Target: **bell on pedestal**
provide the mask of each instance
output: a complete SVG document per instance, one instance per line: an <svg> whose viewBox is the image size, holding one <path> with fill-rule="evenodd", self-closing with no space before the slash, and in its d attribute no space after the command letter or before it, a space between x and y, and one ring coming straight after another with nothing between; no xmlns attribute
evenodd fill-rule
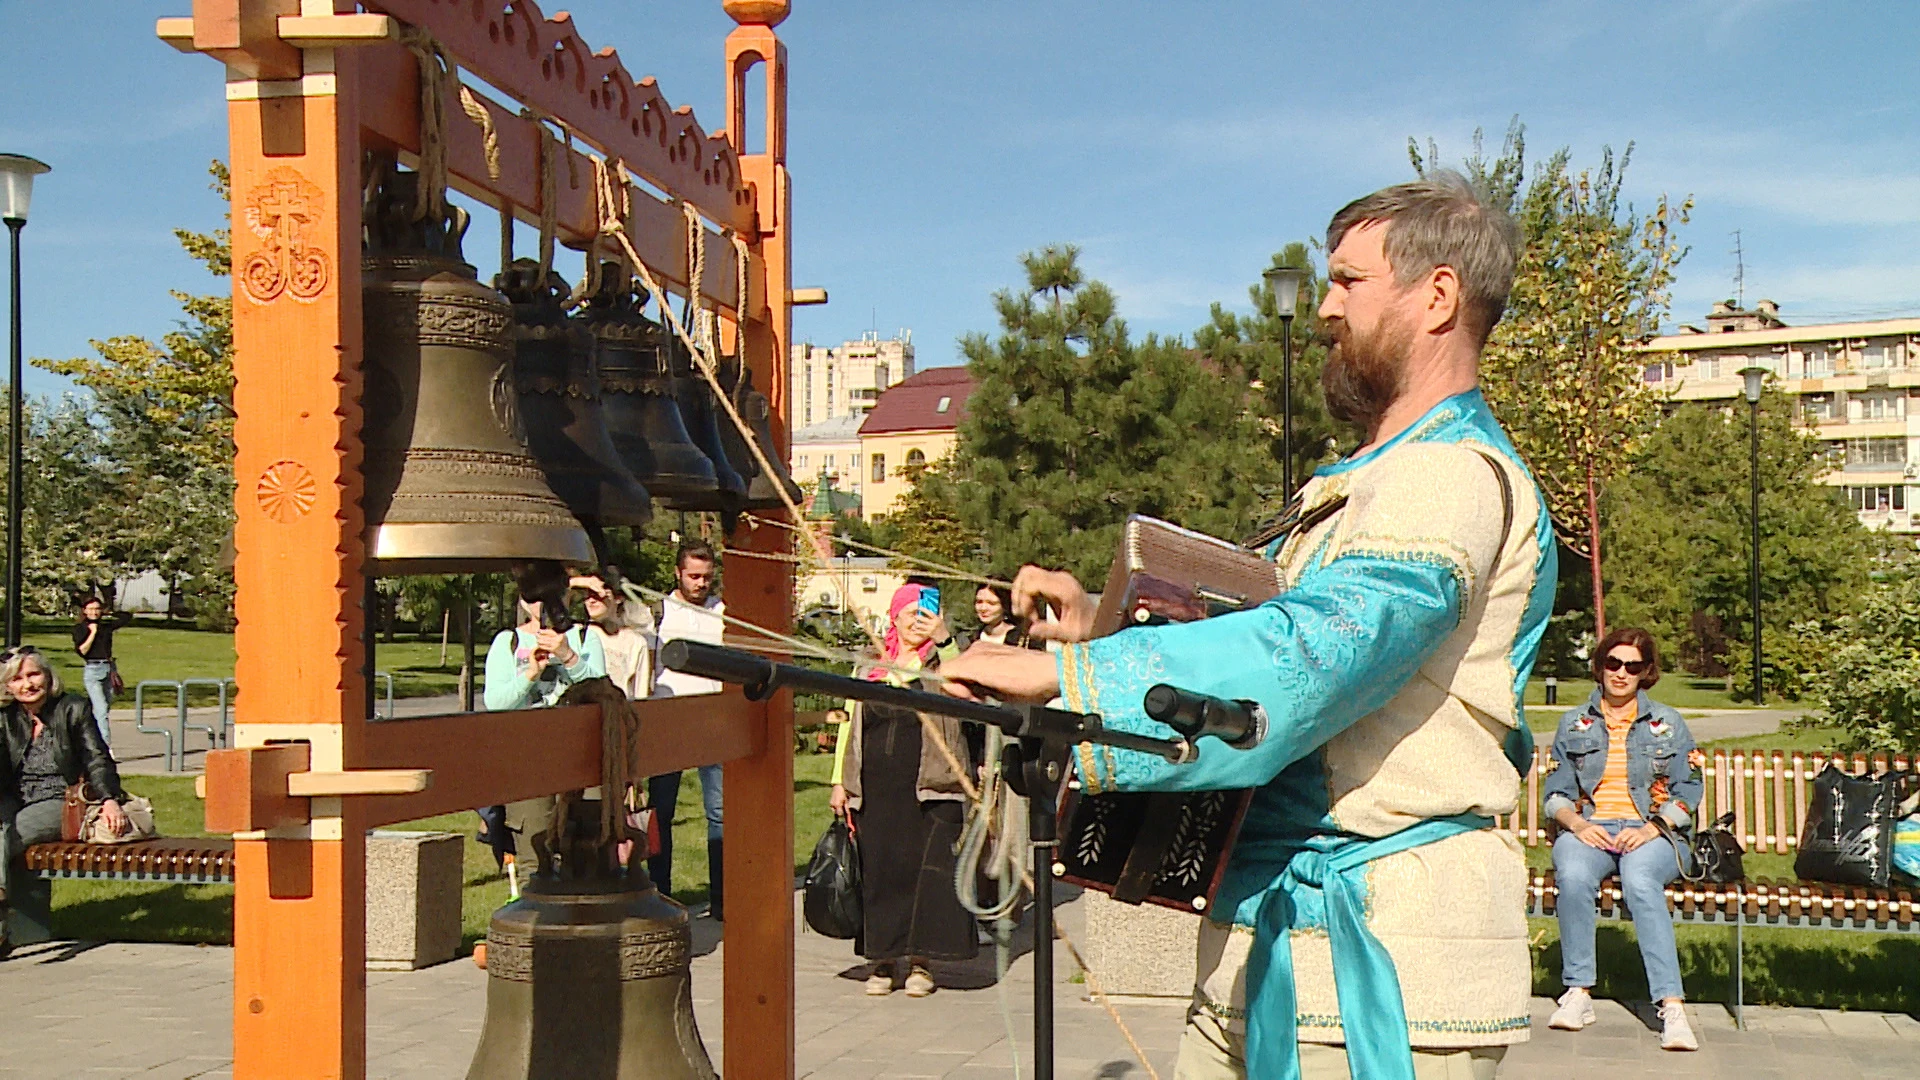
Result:
<svg viewBox="0 0 1920 1080"><path fill-rule="evenodd" d="M711 496L719 487L714 465L691 440L675 399L662 350L664 334L660 326L639 313L640 301L617 263L603 266L601 288L589 299L585 313L576 320L594 337L606 425L622 460L637 479L662 501Z"/></svg>
<svg viewBox="0 0 1920 1080"><path fill-rule="evenodd" d="M691 937L686 909L660 895L638 865L624 876L603 874L578 877L544 871L532 878L520 898L493 914L487 940L488 1003L481 1038L467 1080L714 1080L715 1074L696 1027L691 998Z"/></svg>
<svg viewBox="0 0 1920 1080"><path fill-rule="evenodd" d="M750 478L744 505L746 509L778 509L786 505L777 492L782 487L797 506L804 494L787 472L784 460L776 450L770 423L771 408L767 397L753 387L752 371L743 367L738 357L722 355L717 373L722 387L753 432L754 440L777 473L770 478L762 471L737 427L723 417L721 432L729 454L741 474Z"/></svg>
<svg viewBox="0 0 1920 1080"><path fill-rule="evenodd" d="M747 492L747 480L730 464L722 438L721 424L732 424L721 410L705 377L696 369L691 355L682 343L669 336L664 349L679 410L693 443L714 464L718 483L717 491L708 494L672 500L675 509L735 512L740 508Z"/></svg>
<svg viewBox="0 0 1920 1080"><path fill-rule="evenodd" d="M555 493L590 530L609 525L641 527L651 518L651 502L647 490L627 468L609 434L594 365L594 341L586 329L566 316L562 303L569 290L564 280L528 259L515 260L494 282L513 304L515 353L514 367L520 410L530 447Z"/></svg>
<svg viewBox="0 0 1920 1080"><path fill-rule="evenodd" d="M414 221L418 174L399 171L387 163L365 210L366 248L363 266L364 348L363 380L364 510L371 573L448 573L502 569L510 561L536 559L588 562L594 555L586 533L549 487L545 475L527 450L509 364L512 312L504 297L480 284L459 246L469 218L457 207Z"/></svg>

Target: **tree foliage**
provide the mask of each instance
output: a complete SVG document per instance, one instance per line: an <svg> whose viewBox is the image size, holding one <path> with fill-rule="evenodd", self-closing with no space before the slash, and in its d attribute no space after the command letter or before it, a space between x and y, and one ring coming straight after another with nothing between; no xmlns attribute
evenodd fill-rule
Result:
<svg viewBox="0 0 1920 1080"><path fill-rule="evenodd" d="M232 575L220 565L221 547L233 524L232 431L232 313L230 292L203 295L174 292L185 316L180 328L156 342L129 334L93 342L97 355L60 360L34 359L34 365L69 377L91 392L93 408L85 423L89 437L56 409L50 415L55 426L35 436L89 442L91 452L65 467L88 470L84 479L71 478L61 490L84 490L92 507L71 522L85 521L86 541L50 539L34 552L48 578L70 593L88 590L106 573L109 580L155 570L169 581L177 608L183 599L207 625L231 625ZM205 233L176 228L175 235L187 253L221 281L229 277L231 257L228 229ZM222 163L210 166L214 191L228 197L228 174ZM49 513L78 514L81 509L66 502L48 505Z"/></svg>
<svg viewBox="0 0 1920 1080"><path fill-rule="evenodd" d="M1867 590L1856 612L1843 615L1828 626L1808 623L1795 627L1795 639L1805 649L1823 655L1821 669L1811 681L1827 720L1850 734L1854 749L1887 752L1920 751L1920 576L1901 572Z"/></svg>
<svg viewBox="0 0 1920 1080"><path fill-rule="evenodd" d="M1245 384L1209 370L1183 342L1151 336L1133 341L1106 285L1084 278L1074 248L1066 245L1023 256L1026 285L994 296L1002 330L996 339L973 333L961 342L977 387L962 425L952 471L953 511L960 523L985 539L989 568L1006 575L1028 560L1067 569L1097 587L1113 557L1121 524L1131 512L1149 514L1222 537L1243 533L1279 471L1248 403Z"/></svg>
<svg viewBox="0 0 1920 1080"><path fill-rule="evenodd" d="M1602 530L1612 551L1604 582L1616 622L1647 627L1668 648L1696 658L1711 654L1719 643L1701 640L1703 628L1716 627L1725 634L1726 661L1734 666L1736 690L1750 686L1751 428L1748 408L1743 401L1736 406L1700 403L1677 406L1647 438L1630 472L1612 484L1602 504ZM1760 407L1760 556L1765 683L1770 693L1794 693L1811 658L1796 650L1788 628L1809 619L1826 626L1852 608L1864 590L1880 546L1834 489L1820 482L1829 469L1820 441L1791 423L1792 400L1769 385Z"/></svg>
<svg viewBox="0 0 1920 1080"><path fill-rule="evenodd" d="M1485 395L1546 495L1558 535L1590 565L1596 632L1605 633L1600 499L1659 421L1659 400L1646 386L1637 345L1656 334L1665 311L1676 266L1686 253L1673 234L1691 213L1691 199L1674 204L1662 194L1651 212L1640 216L1621 196L1633 144L1617 157L1604 147L1598 167L1573 172L1566 148L1536 166L1525 184L1524 128L1515 121L1497 158L1489 163L1481 152L1479 134L1465 171L1496 203L1513 214L1524 241L1506 314L1488 341L1481 365ZM1409 145L1415 170L1425 173L1429 159Z"/></svg>
<svg viewBox="0 0 1920 1080"><path fill-rule="evenodd" d="M1249 401L1269 455L1277 462L1285 455L1283 416L1285 356L1281 342L1287 324L1276 313L1272 291L1263 278L1247 290L1253 309L1250 314L1233 313L1217 302L1212 305L1208 324L1195 333L1195 346L1223 376L1240 380L1253 389L1256 396ZM1332 419L1325 410L1319 382L1327 351L1319 339L1318 305L1326 284L1321 276L1312 272L1302 286L1291 327L1293 364L1293 472L1296 488L1309 478L1317 466L1335 459L1355 444L1354 433ZM1271 266L1312 268L1307 245L1295 241L1273 256ZM1259 517L1276 512L1284 500L1277 487L1265 494Z"/></svg>

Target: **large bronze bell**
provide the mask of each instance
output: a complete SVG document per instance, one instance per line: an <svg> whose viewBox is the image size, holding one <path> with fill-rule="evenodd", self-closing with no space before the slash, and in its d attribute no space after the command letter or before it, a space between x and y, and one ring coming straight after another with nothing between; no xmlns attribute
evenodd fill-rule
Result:
<svg viewBox="0 0 1920 1080"><path fill-rule="evenodd" d="M771 407L766 396L753 387L751 369L744 368L737 356L722 355L717 373L721 386L751 429L756 443L776 472L772 477L765 474L737 427L730 422L723 423L721 431L729 455L739 472L750 479L744 505L745 509L778 509L785 505L778 492L781 487L797 506L804 495L787 471L783 457L777 452L770 425Z"/></svg>
<svg viewBox="0 0 1920 1080"><path fill-rule="evenodd" d="M664 349L679 410L693 443L714 464L718 488L711 493L672 500L674 508L682 510L714 510L730 513L740 509L747 492L748 482L730 463L722 437L721 426L733 423L722 411L706 378L696 369L690 352L676 338L668 337Z"/></svg>
<svg viewBox="0 0 1920 1080"><path fill-rule="evenodd" d="M562 278L529 259L520 259L507 268L494 282L513 304L515 349L514 368L520 408L530 447L555 493L590 530L607 525L643 527L652 515L648 491L628 469L611 439L604 414L591 334L565 314L563 302L569 290Z"/></svg>
<svg viewBox="0 0 1920 1080"><path fill-rule="evenodd" d="M600 843L592 822L606 808L597 801L577 801L563 796L555 812L561 828L550 828L534 841L540 865L519 899L493 914L487 940L488 997L482 1032L467 1080L714 1080L715 1074L696 1027L691 994L691 934L685 908L659 895L638 858L630 871L616 870L615 847ZM571 691L570 703L587 700Z"/></svg>
<svg viewBox="0 0 1920 1080"><path fill-rule="evenodd" d="M693 443L679 409L663 353L664 333L660 326L643 315L631 280L610 262L603 269L601 285L578 320L592 336L597 354L602 402L613 443L627 467L657 497L665 501L712 496L720 487L713 462Z"/></svg>
<svg viewBox="0 0 1920 1080"><path fill-rule="evenodd" d="M512 310L504 298L481 284L459 247L469 216L455 207L414 220L418 175L385 164L365 211L366 248L363 269L365 359L363 367L364 510L372 572L382 575L498 570L511 561L535 559L587 562L594 556L587 534L548 485L545 475L528 452L510 367Z"/></svg>

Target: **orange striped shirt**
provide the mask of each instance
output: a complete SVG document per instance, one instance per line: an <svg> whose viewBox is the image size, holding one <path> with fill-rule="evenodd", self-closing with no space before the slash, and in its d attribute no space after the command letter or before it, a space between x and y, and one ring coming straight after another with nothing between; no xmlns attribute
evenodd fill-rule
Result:
<svg viewBox="0 0 1920 1080"><path fill-rule="evenodd" d="M1640 821L1642 817L1632 800L1629 788L1626 745L1627 735L1635 719L1630 716L1621 720L1607 719L1606 724L1609 737L1609 746L1602 776L1592 794L1594 805L1592 820L1599 821L1615 820Z"/></svg>

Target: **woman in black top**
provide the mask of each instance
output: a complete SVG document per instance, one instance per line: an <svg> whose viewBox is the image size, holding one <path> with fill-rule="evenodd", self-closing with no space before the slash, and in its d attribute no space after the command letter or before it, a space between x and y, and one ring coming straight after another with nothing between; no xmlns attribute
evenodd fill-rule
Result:
<svg viewBox="0 0 1920 1080"><path fill-rule="evenodd" d="M83 680L104 744L111 745L109 714L115 690L113 683L115 668L113 648L113 637L116 630L127 625L132 617L130 612L107 616L103 602L97 597L88 597L81 607L81 617L71 632L75 649L84 661Z"/></svg>
<svg viewBox="0 0 1920 1080"><path fill-rule="evenodd" d="M66 691L44 657L30 646L8 650L0 667L0 950L4 950L4 906L14 886L14 863L29 845L60 840L64 790L84 776L96 797L105 797L101 818L115 832L124 832L128 823L120 804L126 797L113 761L99 735L88 699Z"/></svg>

